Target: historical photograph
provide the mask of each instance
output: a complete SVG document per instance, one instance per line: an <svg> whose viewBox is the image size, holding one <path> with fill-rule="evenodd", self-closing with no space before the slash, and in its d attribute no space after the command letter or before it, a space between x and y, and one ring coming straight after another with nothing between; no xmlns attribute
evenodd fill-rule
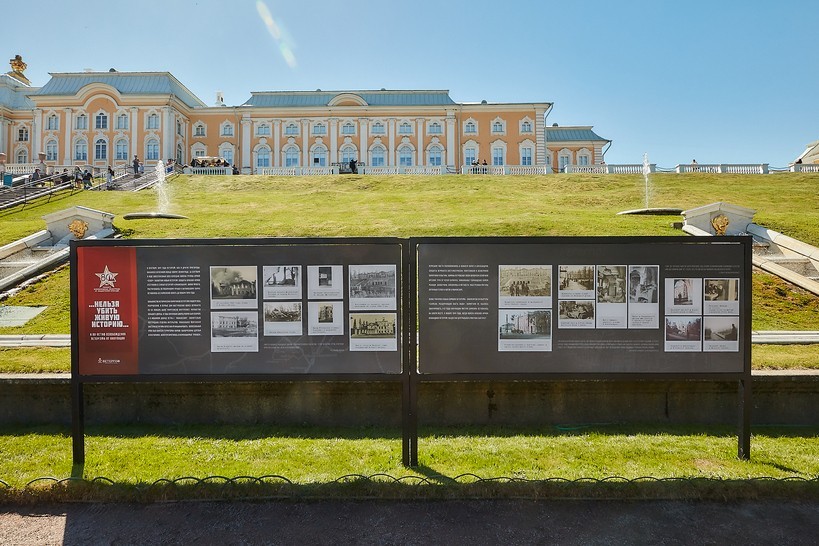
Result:
<svg viewBox="0 0 819 546"><path fill-rule="evenodd" d="M655 265L649 266L629 266L628 280L629 280L628 298L629 303L644 303L657 304L659 301L659 266Z"/></svg>
<svg viewBox="0 0 819 546"><path fill-rule="evenodd" d="M689 278L674 277L665 279L665 315L701 315L703 308L703 278Z"/></svg>
<svg viewBox="0 0 819 546"><path fill-rule="evenodd" d="M595 304L594 300L560 300L558 303L558 328L565 329L591 329L595 328Z"/></svg>
<svg viewBox="0 0 819 546"><path fill-rule="evenodd" d="M307 266L307 285L308 299L344 299L344 293L343 270L343 265L321 265L317 266Z"/></svg>
<svg viewBox="0 0 819 546"><path fill-rule="evenodd" d="M267 300L274 299L297 299L301 297L301 265L283 265L281 266L263 266L262 272L263 278L263 298Z"/></svg>
<svg viewBox="0 0 819 546"><path fill-rule="evenodd" d="M308 302L307 314L308 324L308 335L344 335L344 304L340 301L323 301L319 302Z"/></svg>
<svg viewBox="0 0 819 546"><path fill-rule="evenodd" d="M499 307L508 307L539 308L551 306L552 288L552 265L500 265L498 271Z"/></svg>
<svg viewBox="0 0 819 546"><path fill-rule="evenodd" d="M558 270L559 278L558 297L562 299L591 299L595 297L594 291L595 285L595 265L560 265Z"/></svg>
<svg viewBox="0 0 819 546"><path fill-rule="evenodd" d="M703 320L703 350L713 352L735 352L739 351L739 316L706 316Z"/></svg>
<svg viewBox="0 0 819 546"><path fill-rule="evenodd" d="M702 345L702 317L680 316L666 316L665 321L665 352L697 352L701 351Z"/></svg>
<svg viewBox="0 0 819 546"><path fill-rule="evenodd" d="M351 313L349 317L350 351L394 351L398 349L397 340L397 313Z"/></svg>
<svg viewBox="0 0 819 546"><path fill-rule="evenodd" d="M300 302L265 302L263 310L264 316L264 335L269 336L302 335L302 303Z"/></svg>
<svg viewBox="0 0 819 546"><path fill-rule="evenodd" d="M499 320L498 335L498 351L552 351L552 309L500 309L498 313Z"/></svg>
<svg viewBox="0 0 819 546"><path fill-rule="evenodd" d="M740 283L738 278L709 278L704 280L704 306L703 310L704 314L713 315L739 315L739 287Z"/></svg>
<svg viewBox="0 0 819 546"><path fill-rule="evenodd" d="M217 311L211 313L211 352L258 352L258 316L256 311Z"/></svg>
<svg viewBox="0 0 819 546"><path fill-rule="evenodd" d="M597 274L597 302L605 304L617 304L626 302L626 265L599 265L596 270Z"/></svg>
<svg viewBox="0 0 819 546"><path fill-rule="evenodd" d="M396 309L396 296L397 290L396 265L349 265L349 278L350 310L391 310Z"/></svg>
<svg viewBox="0 0 819 546"><path fill-rule="evenodd" d="M257 308L257 266L210 266L211 297L211 308L216 309L245 308Z"/></svg>

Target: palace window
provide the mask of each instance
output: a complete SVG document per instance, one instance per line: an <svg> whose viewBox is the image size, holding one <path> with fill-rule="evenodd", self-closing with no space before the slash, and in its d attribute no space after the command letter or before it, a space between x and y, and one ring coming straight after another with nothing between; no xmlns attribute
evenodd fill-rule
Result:
<svg viewBox="0 0 819 546"><path fill-rule="evenodd" d="M316 146L311 153L311 165L324 167L327 163L327 148L323 146Z"/></svg>
<svg viewBox="0 0 819 546"><path fill-rule="evenodd" d="M59 130L59 119L57 115L53 114L47 118L46 127L47 130Z"/></svg>
<svg viewBox="0 0 819 546"><path fill-rule="evenodd" d="M477 160L477 150L474 146L469 146L464 149L464 165L470 165L474 164Z"/></svg>
<svg viewBox="0 0 819 546"><path fill-rule="evenodd" d="M399 155L399 166L413 166L413 149L409 146L405 145L398 149Z"/></svg>
<svg viewBox="0 0 819 546"><path fill-rule="evenodd" d="M206 135L205 128L204 124L200 123L197 123L194 127L194 137L205 137Z"/></svg>
<svg viewBox="0 0 819 546"><path fill-rule="evenodd" d="M590 159L588 155L578 155L578 164L582 166L587 166L589 165L589 161Z"/></svg>
<svg viewBox="0 0 819 546"><path fill-rule="evenodd" d="M220 151L220 156L231 165L233 164L233 150L229 148L225 148Z"/></svg>
<svg viewBox="0 0 819 546"><path fill-rule="evenodd" d="M88 130L88 118L85 114L81 114L76 118L75 129L78 130Z"/></svg>
<svg viewBox="0 0 819 546"><path fill-rule="evenodd" d="M270 167L270 150L267 146L263 146L257 150L256 159L256 168L265 168Z"/></svg>
<svg viewBox="0 0 819 546"><path fill-rule="evenodd" d="M151 130L155 130L159 129L159 115L153 113L148 116L146 129Z"/></svg>
<svg viewBox="0 0 819 546"><path fill-rule="evenodd" d="M528 147L525 147L520 149L521 155L521 165L528 166L532 166L532 148Z"/></svg>
<svg viewBox="0 0 819 546"><path fill-rule="evenodd" d="M523 133L531 133L532 131L532 126L531 122L527 120L522 122L520 132Z"/></svg>
<svg viewBox="0 0 819 546"><path fill-rule="evenodd" d="M284 134L287 135L297 135L299 134L299 130L298 125L294 123L289 123L291 124L286 125L284 130Z"/></svg>
<svg viewBox="0 0 819 546"><path fill-rule="evenodd" d="M95 160L99 160L101 161L107 159L107 142L103 139L98 139L95 143Z"/></svg>
<svg viewBox="0 0 819 546"><path fill-rule="evenodd" d="M124 139L120 139L115 142L115 160L123 161L128 159L128 141Z"/></svg>
<svg viewBox="0 0 819 546"><path fill-rule="evenodd" d="M427 161L428 165L435 166L441 166L442 162L442 151L441 147L437 146L431 146L428 151L428 157Z"/></svg>
<svg viewBox="0 0 819 546"><path fill-rule="evenodd" d="M150 139L146 144L146 155L145 153L146 160L152 160L154 161L159 160L160 156L159 151L159 142L155 139Z"/></svg>
<svg viewBox="0 0 819 546"><path fill-rule="evenodd" d="M386 134L386 129L384 124L380 122L377 122L372 125L372 134L377 135L381 135Z"/></svg>
<svg viewBox="0 0 819 546"><path fill-rule="evenodd" d="M28 163L28 154L27 150L23 149L23 150L18 151L16 155L16 159L17 163Z"/></svg>
<svg viewBox="0 0 819 546"><path fill-rule="evenodd" d="M51 161L57 161L58 157L58 145L56 140L49 140L46 144L46 160Z"/></svg>
<svg viewBox="0 0 819 546"><path fill-rule="evenodd" d="M354 135L355 133L355 127L353 123L350 122L344 123L341 128L341 134L346 135Z"/></svg>
<svg viewBox="0 0 819 546"><path fill-rule="evenodd" d="M472 121L468 121L465 125L464 129L464 133L467 134L476 134L477 132L477 128L476 124Z"/></svg>
<svg viewBox="0 0 819 546"><path fill-rule="evenodd" d="M356 159L356 150L353 146L348 146L341 149L342 155L342 162L347 164L354 159Z"/></svg>
<svg viewBox="0 0 819 546"><path fill-rule="evenodd" d="M562 154L558 156L559 164L559 168L561 172L564 172L567 165L568 165L570 161L570 157L571 156Z"/></svg>
<svg viewBox="0 0 819 546"><path fill-rule="evenodd" d="M128 114L122 113L117 116L116 121L116 130L128 130Z"/></svg>
<svg viewBox="0 0 819 546"><path fill-rule="evenodd" d="M102 113L95 116L95 130L108 130L108 118L107 114Z"/></svg>
<svg viewBox="0 0 819 546"><path fill-rule="evenodd" d="M371 158L371 165L374 167L383 167L385 164L385 159L386 151L383 146L377 146L372 149Z"/></svg>
<svg viewBox="0 0 819 546"><path fill-rule="evenodd" d="M500 147L496 147L492 149L492 165L505 165L504 154L504 149Z"/></svg>
<svg viewBox="0 0 819 546"><path fill-rule="evenodd" d="M29 133L28 128L24 127L22 127L18 129L17 138L18 142L28 142L29 138Z"/></svg>
<svg viewBox="0 0 819 546"><path fill-rule="evenodd" d="M495 133L503 133L504 131L504 124L500 121L494 121L492 125L492 132Z"/></svg>
<svg viewBox="0 0 819 546"><path fill-rule="evenodd" d="M437 122L432 122L428 127L428 134L442 134L442 128L441 124Z"/></svg>
<svg viewBox="0 0 819 546"><path fill-rule="evenodd" d="M297 147L291 146L285 150L285 167L294 167L299 165L299 151Z"/></svg>
<svg viewBox="0 0 819 546"><path fill-rule="evenodd" d="M266 123L261 123L257 128L257 136L270 136L271 132L271 130L270 126Z"/></svg>
<svg viewBox="0 0 819 546"><path fill-rule="evenodd" d="M316 135L326 135L327 133L327 126L322 123L318 123L313 126L313 134Z"/></svg>
<svg viewBox="0 0 819 546"><path fill-rule="evenodd" d="M78 140L74 146L74 161L88 161L88 146L86 140Z"/></svg>
<svg viewBox="0 0 819 546"><path fill-rule="evenodd" d="M402 122L399 126L398 134L412 134L412 128L411 124L407 122Z"/></svg>
<svg viewBox="0 0 819 546"><path fill-rule="evenodd" d="M176 129L177 135L182 136L182 123L178 120L176 120Z"/></svg>

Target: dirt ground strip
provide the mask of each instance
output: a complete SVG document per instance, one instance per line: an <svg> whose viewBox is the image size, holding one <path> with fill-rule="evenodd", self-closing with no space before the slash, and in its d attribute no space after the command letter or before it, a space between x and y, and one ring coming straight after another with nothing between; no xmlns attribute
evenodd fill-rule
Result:
<svg viewBox="0 0 819 546"><path fill-rule="evenodd" d="M698 544L819 544L819 502L751 501L725 503L672 501L577 501L483 500L398 502L373 500L355 500L300 502L276 501L256 502L187 502L144 504L66 504L36 507L0 506L0 544L16 545L161 544L479 544Z"/></svg>

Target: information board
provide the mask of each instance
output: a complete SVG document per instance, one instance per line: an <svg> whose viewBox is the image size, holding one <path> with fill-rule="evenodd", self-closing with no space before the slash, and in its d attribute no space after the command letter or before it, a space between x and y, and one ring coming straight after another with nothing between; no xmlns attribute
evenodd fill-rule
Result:
<svg viewBox="0 0 819 546"><path fill-rule="evenodd" d="M633 238L414 239L417 254L419 374L695 374L750 374L750 240L741 237L703 238Z"/></svg>
<svg viewBox="0 0 819 546"><path fill-rule="evenodd" d="M292 374L401 374L401 303L402 245L396 240L320 242L300 241L296 245L280 239L273 241L258 240L130 241L79 242L75 244L78 371L80 376L117 375L182 375L186 376Z"/></svg>

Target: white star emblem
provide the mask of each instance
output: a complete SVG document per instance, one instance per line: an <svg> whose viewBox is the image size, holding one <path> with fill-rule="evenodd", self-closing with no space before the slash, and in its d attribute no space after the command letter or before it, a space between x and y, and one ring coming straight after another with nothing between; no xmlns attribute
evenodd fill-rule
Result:
<svg viewBox="0 0 819 546"><path fill-rule="evenodd" d="M117 273L110 272L107 265L102 273L96 273L95 275L99 277L100 281L100 288L105 286L109 286L113 288L116 280Z"/></svg>

